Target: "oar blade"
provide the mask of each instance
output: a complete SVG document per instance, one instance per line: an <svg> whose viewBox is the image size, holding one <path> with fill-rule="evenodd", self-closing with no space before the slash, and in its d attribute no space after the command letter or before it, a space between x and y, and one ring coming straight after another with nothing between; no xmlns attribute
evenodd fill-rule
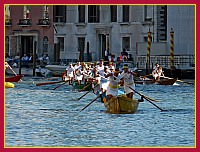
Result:
<svg viewBox="0 0 200 152"><path fill-rule="evenodd" d="M63 81L65 82L61 84L52 89L53 90L55 90L68 82L69 81Z"/></svg>
<svg viewBox="0 0 200 152"><path fill-rule="evenodd" d="M100 97L100 95L98 96L94 99L88 104L83 108L80 110L80 112L84 110L85 109L95 101Z"/></svg>
<svg viewBox="0 0 200 152"><path fill-rule="evenodd" d="M37 83L36 86L48 85L53 84L64 82L62 81L64 80L60 81L48 82Z"/></svg>

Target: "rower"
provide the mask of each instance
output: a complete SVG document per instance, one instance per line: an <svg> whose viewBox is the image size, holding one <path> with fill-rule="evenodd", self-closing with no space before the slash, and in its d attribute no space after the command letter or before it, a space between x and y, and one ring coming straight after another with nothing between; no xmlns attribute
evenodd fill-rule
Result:
<svg viewBox="0 0 200 152"><path fill-rule="evenodd" d="M101 76L100 85L101 90L101 94L102 94L106 91L109 84L108 78L106 78L106 74L107 76L110 72L108 68L108 66L104 66L104 69L103 76Z"/></svg>
<svg viewBox="0 0 200 152"><path fill-rule="evenodd" d="M154 76L154 80L156 80L158 76L158 72L159 64L157 62L153 68L152 73L153 78Z"/></svg>
<svg viewBox="0 0 200 152"><path fill-rule="evenodd" d="M126 63L123 67L123 71L120 76L122 81L124 82L124 90L127 96L127 97L132 99L134 94L133 90L131 89L129 88L131 88L135 89L134 78L133 80L133 75L137 75L137 73L129 71L128 69L128 65Z"/></svg>
<svg viewBox="0 0 200 152"><path fill-rule="evenodd" d="M69 84L72 84L72 82L74 78L74 68L72 64L71 63L67 69L66 67L66 71L69 82Z"/></svg>
<svg viewBox="0 0 200 152"><path fill-rule="evenodd" d="M158 81L160 81L160 77L163 76L164 78L164 72L163 74L162 67L160 65L157 72L158 74L158 75L156 79Z"/></svg>
<svg viewBox="0 0 200 152"><path fill-rule="evenodd" d="M110 73L104 77L108 77L109 79L109 84L107 88L106 94L109 100L114 96L117 96L118 95L118 91L120 80L118 77L119 75L119 69L116 69L116 70L111 73Z"/></svg>

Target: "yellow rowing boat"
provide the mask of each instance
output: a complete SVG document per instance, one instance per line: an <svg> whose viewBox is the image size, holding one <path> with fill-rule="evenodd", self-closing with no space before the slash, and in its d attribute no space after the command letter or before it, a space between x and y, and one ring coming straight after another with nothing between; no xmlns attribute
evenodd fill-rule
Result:
<svg viewBox="0 0 200 152"><path fill-rule="evenodd" d="M126 97L126 95L122 94L124 95L118 95L120 96L113 97L109 100L107 101L105 97L104 100L104 105L107 109L108 114L109 113L116 114L124 114L135 113L137 110L139 104L138 100L134 99L129 99L131 98Z"/></svg>
<svg viewBox="0 0 200 152"><path fill-rule="evenodd" d="M5 88L14 88L14 84L10 82L5 82Z"/></svg>

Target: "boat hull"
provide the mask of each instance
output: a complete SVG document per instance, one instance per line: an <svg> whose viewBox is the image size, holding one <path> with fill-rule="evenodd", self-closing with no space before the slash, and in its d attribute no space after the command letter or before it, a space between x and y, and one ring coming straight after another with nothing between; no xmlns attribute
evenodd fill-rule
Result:
<svg viewBox="0 0 200 152"><path fill-rule="evenodd" d="M87 84L78 84L77 82L73 82L73 87L75 90L88 91L92 89L92 84L91 83Z"/></svg>
<svg viewBox="0 0 200 152"><path fill-rule="evenodd" d="M24 76L22 75L18 75L14 76L5 78L5 82L17 82Z"/></svg>
<svg viewBox="0 0 200 152"><path fill-rule="evenodd" d="M131 99L127 97L125 96L127 95L118 95L120 96L113 97L109 100L108 101L104 99L104 105L107 109L107 112L113 114L126 114L135 113L137 111L139 103L136 99Z"/></svg>
<svg viewBox="0 0 200 152"><path fill-rule="evenodd" d="M178 79L171 78L168 78L164 79L160 79L160 81L154 81L153 79L149 80L143 80L143 84L151 84L164 85L173 85L176 81Z"/></svg>
<svg viewBox="0 0 200 152"><path fill-rule="evenodd" d="M14 88L14 84L10 82L5 82L4 86L5 84L5 88Z"/></svg>
<svg viewBox="0 0 200 152"><path fill-rule="evenodd" d="M54 76L62 76L63 72L66 70L67 66L55 65L46 65L45 68L51 71Z"/></svg>

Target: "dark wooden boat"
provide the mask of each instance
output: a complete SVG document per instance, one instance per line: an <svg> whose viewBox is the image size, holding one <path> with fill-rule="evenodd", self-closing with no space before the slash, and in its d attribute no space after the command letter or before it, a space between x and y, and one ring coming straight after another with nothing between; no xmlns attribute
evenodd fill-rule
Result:
<svg viewBox="0 0 200 152"><path fill-rule="evenodd" d="M151 84L164 85L173 85L176 81L178 79L170 78L162 78L158 81L156 81L152 79L148 80L143 80L143 83L146 84Z"/></svg>
<svg viewBox="0 0 200 152"><path fill-rule="evenodd" d="M128 114L135 113L137 110L139 104L138 100L134 99L129 99L131 98L126 97L126 95L122 94L124 95L119 95L115 97L112 97L111 99L107 101L105 97L103 100L104 100L104 106L107 108L107 112L113 114Z"/></svg>
<svg viewBox="0 0 200 152"><path fill-rule="evenodd" d="M7 77L5 78L5 82L17 82L24 76L22 75L17 75L15 76Z"/></svg>
<svg viewBox="0 0 200 152"><path fill-rule="evenodd" d="M79 82L75 81L72 83L73 88L80 91L88 91L92 89L92 84L91 83L81 84L83 83L79 84L77 83Z"/></svg>
<svg viewBox="0 0 200 152"><path fill-rule="evenodd" d="M141 81L143 81L143 84L150 84L165 85L173 85L177 80L178 79L167 77L162 77L164 76L160 77L160 80L156 80L156 82L153 78L152 75L148 75L150 76L145 76L141 77Z"/></svg>

